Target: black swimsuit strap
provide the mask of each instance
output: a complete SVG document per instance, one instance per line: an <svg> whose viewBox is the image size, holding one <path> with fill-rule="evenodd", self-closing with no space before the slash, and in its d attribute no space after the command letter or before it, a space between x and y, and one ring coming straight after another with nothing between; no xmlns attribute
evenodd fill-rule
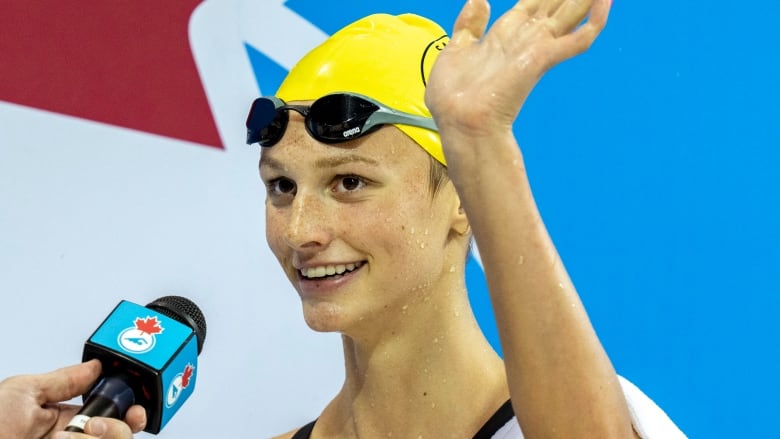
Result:
<svg viewBox="0 0 780 439"><path fill-rule="evenodd" d="M475 435L472 439L488 439L492 438L494 434L511 420L514 416L511 400L507 400L491 417Z"/></svg>
<svg viewBox="0 0 780 439"><path fill-rule="evenodd" d="M300 429L293 435L292 439L306 439L310 438L310 436L316 422L316 418L315 420L304 426Z"/></svg>
<svg viewBox="0 0 780 439"><path fill-rule="evenodd" d="M515 416L511 404L511 400L507 400L488 420L476 434L473 439L489 439L500 429L505 425ZM297 431L291 439L309 439L312 431L317 420L314 420Z"/></svg>

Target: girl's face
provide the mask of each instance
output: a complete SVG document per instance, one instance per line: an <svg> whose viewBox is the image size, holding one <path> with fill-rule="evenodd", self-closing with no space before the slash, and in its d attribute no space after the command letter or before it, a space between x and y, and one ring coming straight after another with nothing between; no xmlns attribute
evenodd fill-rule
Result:
<svg viewBox="0 0 780 439"><path fill-rule="evenodd" d="M458 199L450 183L434 198L429 193L429 161L426 153L396 127L386 126L371 134L347 143L328 145L317 142L306 133L301 118L291 112L289 126L281 142L261 152L260 175L267 188L266 209L266 235L268 243L302 300L305 320L315 330L348 332L365 325L371 328L386 324L406 313L407 307L415 302L428 300L443 280L462 275L455 267L455 261L464 257L463 244L453 244L454 229L465 223L465 217L458 211Z"/></svg>

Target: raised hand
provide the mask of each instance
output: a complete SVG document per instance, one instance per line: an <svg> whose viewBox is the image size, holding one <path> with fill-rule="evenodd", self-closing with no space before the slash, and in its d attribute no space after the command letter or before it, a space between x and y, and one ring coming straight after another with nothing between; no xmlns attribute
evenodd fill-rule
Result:
<svg viewBox="0 0 780 439"><path fill-rule="evenodd" d="M498 19L486 33L491 10L486 0L468 0L457 18L449 44L437 60L430 76L426 93L426 103L432 112L441 131L445 132L449 129L480 137L494 135L496 130L510 129L528 95L545 72L555 65L588 49L605 25L612 0L522 0Z"/></svg>
<svg viewBox="0 0 780 439"><path fill-rule="evenodd" d="M456 20L451 41L436 60L426 88L426 102L436 121L447 161L448 174L456 188L479 248L497 322L512 405L526 438L626 438L634 436L628 407L612 364L598 338L539 214L512 126L524 102L543 74L555 65L588 49L605 25L612 0L521 0L486 32L490 8L485 0L469 0Z"/></svg>

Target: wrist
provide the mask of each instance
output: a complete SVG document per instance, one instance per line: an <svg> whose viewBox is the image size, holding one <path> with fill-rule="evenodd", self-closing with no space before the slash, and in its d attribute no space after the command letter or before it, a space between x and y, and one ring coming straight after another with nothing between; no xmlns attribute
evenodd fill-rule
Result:
<svg viewBox="0 0 780 439"><path fill-rule="evenodd" d="M507 164L523 167L522 156L511 127L482 132L450 129L440 131L444 154L450 175L461 172L473 175L474 172L490 172L492 168L507 166Z"/></svg>

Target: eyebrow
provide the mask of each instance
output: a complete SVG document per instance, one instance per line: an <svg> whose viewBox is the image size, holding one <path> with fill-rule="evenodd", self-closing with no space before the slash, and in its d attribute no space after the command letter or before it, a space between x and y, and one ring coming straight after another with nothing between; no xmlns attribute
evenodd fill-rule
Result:
<svg viewBox="0 0 780 439"><path fill-rule="evenodd" d="M374 166L379 166L379 162L373 159L357 154L350 154L341 156L322 158L315 161L315 167L320 168L331 168L346 164L357 162L365 163ZM259 166L261 168L266 166L275 170L283 171L287 168L281 162L265 155L261 155Z"/></svg>

